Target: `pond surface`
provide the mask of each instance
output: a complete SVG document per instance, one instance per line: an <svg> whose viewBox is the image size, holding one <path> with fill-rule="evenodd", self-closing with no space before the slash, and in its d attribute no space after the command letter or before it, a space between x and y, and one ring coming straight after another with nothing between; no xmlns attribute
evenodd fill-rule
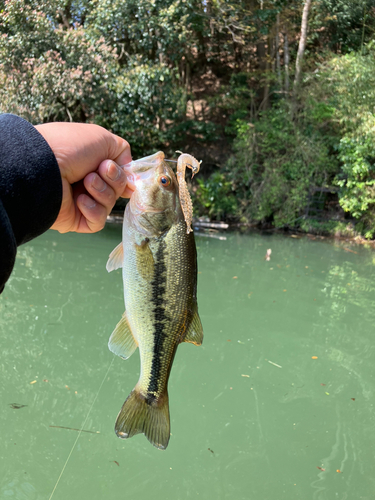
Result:
<svg viewBox="0 0 375 500"><path fill-rule="evenodd" d="M142 434L125 441L116 438L113 428L117 413L139 377L139 357L137 352L126 362L114 356L106 347L109 336L124 311L121 270L109 274L104 270L108 255L121 239L121 226L109 226L98 235L59 234L51 231L19 249L15 272L0 299L1 384L0 389L0 498L21 500L76 499L183 500L191 498L241 500L345 500L374 499L375 491L375 253L370 249L354 245L278 235L273 236L228 234L226 241L197 236L199 273L198 300L205 336L202 348L183 343L178 349L169 384L172 435L167 451L156 450ZM271 261L265 260L266 249L272 249Z"/></svg>

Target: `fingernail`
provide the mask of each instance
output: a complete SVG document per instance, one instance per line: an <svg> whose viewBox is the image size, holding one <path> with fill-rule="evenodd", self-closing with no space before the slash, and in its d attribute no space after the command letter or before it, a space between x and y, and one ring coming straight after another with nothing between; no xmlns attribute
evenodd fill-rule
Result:
<svg viewBox="0 0 375 500"><path fill-rule="evenodd" d="M86 195L82 195L82 202L85 206L87 208L91 209L95 207L96 206L96 202L91 198Z"/></svg>
<svg viewBox="0 0 375 500"><path fill-rule="evenodd" d="M107 177L113 181L117 181L119 178L121 174L121 169L113 162L112 162L108 165L107 170Z"/></svg>
<svg viewBox="0 0 375 500"><path fill-rule="evenodd" d="M105 190L106 186L105 182L103 181L99 175L95 174L95 175L91 183L93 188L100 192L102 192Z"/></svg>

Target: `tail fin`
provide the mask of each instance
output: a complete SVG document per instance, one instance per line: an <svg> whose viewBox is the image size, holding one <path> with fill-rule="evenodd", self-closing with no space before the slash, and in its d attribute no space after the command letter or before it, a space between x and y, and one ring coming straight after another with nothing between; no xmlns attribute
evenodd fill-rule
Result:
<svg viewBox="0 0 375 500"><path fill-rule="evenodd" d="M139 433L144 433L148 440L156 447L163 450L167 447L170 436L170 425L168 395L167 391L157 400L152 401L147 399L135 387L124 403L121 410L118 415L115 426L115 431L118 437L125 439L129 438Z"/></svg>

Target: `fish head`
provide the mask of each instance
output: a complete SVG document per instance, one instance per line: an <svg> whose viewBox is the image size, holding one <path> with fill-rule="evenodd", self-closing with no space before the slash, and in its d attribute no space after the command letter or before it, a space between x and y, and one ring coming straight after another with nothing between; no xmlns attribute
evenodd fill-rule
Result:
<svg viewBox="0 0 375 500"><path fill-rule="evenodd" d="M160 152L149 157L133 162L131 167L132 183L135 189L131 197L127 207L127 216L131 219L131 223L143 234L151 236L157 236L168 230L177 220L181 213L181 210L178 195L178 184L174 173L170 167L164 162L164 153Z"/></svg>

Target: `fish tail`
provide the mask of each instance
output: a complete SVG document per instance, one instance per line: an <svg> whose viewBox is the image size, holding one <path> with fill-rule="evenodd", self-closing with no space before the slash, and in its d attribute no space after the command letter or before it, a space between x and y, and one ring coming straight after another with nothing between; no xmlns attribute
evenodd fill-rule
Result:
<svg viewBox="0 0 375 500"><path fill-rule="evenodd" d="M163 450L167 447L170 436L170 424L168 395L167 390L157 399L145 398L136 387L130 394L124 403L118 415L115 425L115 431L118 437L125 439L129 438L139 433L144 433L148 440L156 447Z"/></svg>

